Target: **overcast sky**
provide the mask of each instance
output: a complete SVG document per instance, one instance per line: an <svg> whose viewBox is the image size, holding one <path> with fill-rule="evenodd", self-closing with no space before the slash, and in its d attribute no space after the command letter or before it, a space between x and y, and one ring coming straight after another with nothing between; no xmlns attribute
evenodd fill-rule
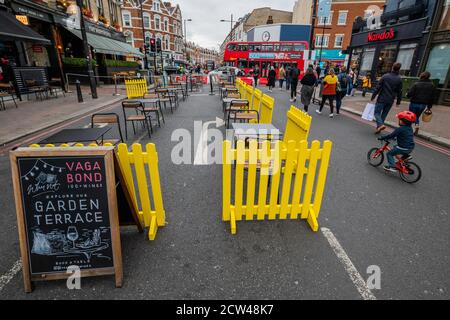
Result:
<svg viewBox="0 0 450 320"><path fill-rule="evenodd" d="M230 30L232 25L228 22L220 22L221 19L230 20L233 13L233 20L236 20L246 14L251 12L254 8L265 7L269 7L282 10L292 11L295 0L171 0L174 5L179 4L182 12L183 19L192 19L192 22L187 22L187 41L193 41L202 46L208 48L213 48L218 49L221 44Z"/></svg>

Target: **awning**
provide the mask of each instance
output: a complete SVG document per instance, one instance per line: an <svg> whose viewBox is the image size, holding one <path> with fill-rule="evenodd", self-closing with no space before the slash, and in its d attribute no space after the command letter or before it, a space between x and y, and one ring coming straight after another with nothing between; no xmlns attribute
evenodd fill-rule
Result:
<svg viewBox="0 0 450 320"><path fill-rule="evenodd" d="M12 41L17 40L39 43L45 45L50 45L51 42L30 28L20 22L11 14L5 11L0 10L0 39Z"/></svg>
<svg viewBox="0 0 450 320"><path fill-rule="evenodd" d="M91 33L87 32L87 40L89 45L93 48L95 52L100 53L107 54L111 54L123 56L128 56L143 57L143 54L137 49L133 47L127 43L101 36ZM82 39L81 32L80 30L72 29L66 29L72 33L80 39Z"/></svg>

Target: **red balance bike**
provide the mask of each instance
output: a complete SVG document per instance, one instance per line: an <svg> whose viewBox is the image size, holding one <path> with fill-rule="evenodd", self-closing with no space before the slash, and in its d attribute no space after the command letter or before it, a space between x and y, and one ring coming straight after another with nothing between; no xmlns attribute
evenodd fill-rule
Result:
<svg viewBox="0 0 450 320"><path fill-rule="evenodd" d="M420 180L422 173L420 167L416 163L409 161L411 158L410 154L409 155L397 156L396 168L402 180L408 183L414 183ZM377 167L383 164L385 158L384 153L389 151L392 149L389 147L390 141L381 142L384 144L379 148L373 148L368 151L367 155L367 159L370 165Z"/></svg>

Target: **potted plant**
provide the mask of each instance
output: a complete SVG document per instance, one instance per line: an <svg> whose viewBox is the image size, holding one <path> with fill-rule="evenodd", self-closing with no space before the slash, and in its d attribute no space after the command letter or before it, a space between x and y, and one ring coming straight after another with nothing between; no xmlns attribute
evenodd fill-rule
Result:
<svg viewBox="0 0 450 320"><path fill-rule="evenodd" d="M108 21L103 15L99 15L98 20L100 22L106 25L108 25L109 22Z"/></svg>
<svg viewBox="0 0 450 320"><path fill-rule="evenodd" d="M93 13L91 9L86 7L83 7L82 10L82 14L87 17L91 19L94 17Z"/></svg>
<svg viewBox="0 0 450 320"><path fill-rule="evenodd" d="M116 21L114 21L112 25L113 27L116 31L120 31L121 27L119 23Z"/></svg>

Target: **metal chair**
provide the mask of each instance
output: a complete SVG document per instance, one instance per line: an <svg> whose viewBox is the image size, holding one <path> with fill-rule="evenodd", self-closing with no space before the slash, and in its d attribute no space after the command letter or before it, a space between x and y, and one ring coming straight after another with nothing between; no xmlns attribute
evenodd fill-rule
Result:
<svg viewBox="0 0 450 320"><path fill-rule="evenodd" d="M158 96L159 100L164 103L165 110L167 107L166 103L169 102L171 113L173 113L173 108L172 99L170 98L168 90L164 88L157 88L156 87L155 92Z"/></svg>
<svg viewBox="0 0 450 320"><path fill-rule="evenodd" d="M93 128L95 124L116 124L118 127L120 137L120 141L119 139L113 139L104 141L104 143L110 143L114 145L118 144L120 142L124 142L124 140L122 134L119 116L115 113L96 113L91 116L91 128Z"/></svg>
<svg viewBox="0 0 450 320"><path fill-rule="evenodd" d="M144 94L144 99L158 99L158 101L155 105L157 106L155 107L145 107L144 105L144 112L147 113L155 113L156 118L158 123L158 126L161 127L160 118L161 117L163 121L164 125L165 123L164 113L162 111L160 100L158 94L154 93L146 93L148 94ZM151 117L150 120L151 122Z"/></svg>
<svg viewBox="0 0 450 320"><path fill-rule="evenodd" d="M154 132L152 127L151 122L152 121L148 122L148 118L144 110L144 107L142 103L138 101L122 101L122 108L124 117L125 127L126 138L128 141L127 132L127 123L131 121L132 125L134 134L136 133L134 122L143 122L147 129L150 139L151 137L151 131ZM127 115L126 110L131 109L135 111L135 115Z"/></svg>
<svg viewBox="0 0 450 320"><path fill-rule="evenodd" d="M233 114L233 118L235 123L237 120L241 121L245 121L249 122L251 120L257 119L258 124L259 122L259 112L256 110L250 110L249 107L249 102L244 100L238 100L230 102L230 107L226 110L228 113L226 127L229 128L230 120L232 112Z"/></svg>

